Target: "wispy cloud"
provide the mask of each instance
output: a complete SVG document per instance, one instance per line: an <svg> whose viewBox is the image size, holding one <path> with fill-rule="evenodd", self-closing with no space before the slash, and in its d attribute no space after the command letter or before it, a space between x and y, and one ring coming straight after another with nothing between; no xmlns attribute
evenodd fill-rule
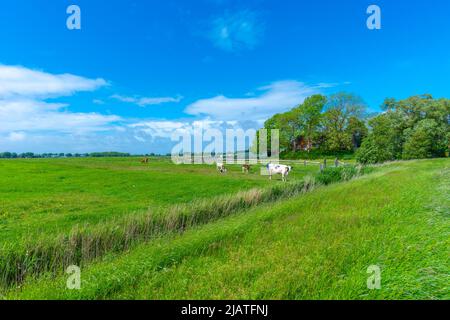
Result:
<svg viewBox="0 0 450 320"><path fill-rule="evenodd" d="M57 75L21 67L0 65L0 141L3 136L4 141L11 142L18 142L23 141L34 135L82 134L107 131L113 123L121 120L119 116L93 113L70 112L66 103L51 103L46 101L47 98L54 98L71 95L81 91L92 91L108 84L104 79L90 79L70 74Z"/></svg>
<svg viewBox="0 0 450 320"><path fill-rule="evenodd" d="M111 96L111 98L122 102L135 104L141 107L143 107L151 105L157 105L167 103L177 103L179 102L184 98L180 96L174 97L132 97L115 94Z"/></svg>
<svg viewBox="0 0 450 320"><path fill-rule="evenodd" d="M0 133L6 133L13 132L18 130L26 132L35 132L40 131L66 133L84 133L105 131L109 130L109 126L114 122L121 120L120 117L113 115L104 115L96 113L80 113L70 112L66 110L66 104L61 104L49 103L41 101L26 99L20 99L16 100L0 100Z"/></svg>
<svg viewBox="0 0 450 320"><path fill-rule="evenodd" d="M325 87L325 84L315 85L311 86L301 82L295 81L278 81L258 89L256 94L252 96L246 95L240 98L231 98L221 95L207 99L199 100L188 106L185 111L188 114L198 116L206 116L214 119L248 121L260 121L269 117L276 113L286 111L295 106L303 102L305 98L313 94L320 92L320 89Z"/></svg>
<svg viewBox="0 0 450 320"><path fill-rule="evenodd" d="M96 79L90 79L70 74L52 74L40 71L29 69L19 66L12 66L0 65L0 98L10 98L15 96L24 97L34 97L41 98L70 95L78 91L92 91L108 84L106 81L100 78Z"/></svg>
<svg viewBox="0 0 450 320"><path fill-rule="evenodd" d="M190 120L153 120L143 121L129 125L128 127L134 132L133 135L135 141L160 148L161 149L168 153L177 142L172 140L173 137L175 140L181 136L190 135L195 135L199 134L204 135L208 130L213 129L215 133L221 133L225 139L227 129L241 129L249 134L249 140L252 142L257 130L261 127L262 123L239 121L230 121L212 120L208 118L202 118L204 119Z"/></svg>
<svg viewBox="0 0 450 320"><path fill-rule="evenodd" d="M185 121L181 121L159 120L149 120L135 123L129 125L130 128L134 129L137 134L145 135L152 139L159 138L166 138L170 139L173 133L178 131L181 132L185 132L186 128L191 124ZM145 139L140 136L139 135L139 139Z"/></svg>
<svg viewBox="0 0 450 320"><path fill-rule="evenodd" d="M8 140L12 142L16 142L25 140L26 138L26 134L23 132L12 132L5 138Z"/></svg>
<svg viewBox="0 0 450 320"><path fill-rule="evenodd" d="M306 97L336 85L325 83L310 85L296 81L278 81L256 89L250 95L243 93L241 97L229 97L221 95L196 101L185 108L185 113L190 117L177 119L135 119L125 118L115 115L71 111L68 103L52 102L47 98L58 98L75 94L82 91L92 91L108 85L106 80L98 79L91 79L69 74L59 75L18 67L0 66L0 150L44 152L86 152L115 150L133 152L169 152L174 143L171 138L174 133L183 134L199 128L208 129L212 128L225 132L227 128L242 129L259 129L264 120L276 113L285 111L302 102ZM142 106L181 102L182 97L148 97L113 95L113 99ZM93 104L102 104L106 100L94 99Z"/></svg>
<svg viewBox="0 0 450 320"><path fill-rule="evenodd" d="M230 52L253 49L261 42L264 32L264 26L260 19L259 15L255 12L247 10L231 13L227 12L222 16L212 19L210 29L208 36L216 47Z"/></svg>

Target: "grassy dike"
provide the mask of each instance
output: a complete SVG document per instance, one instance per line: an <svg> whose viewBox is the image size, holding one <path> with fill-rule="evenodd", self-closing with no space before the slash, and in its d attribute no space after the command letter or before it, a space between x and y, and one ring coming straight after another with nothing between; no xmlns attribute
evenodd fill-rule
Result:
<svg viewBox="0 0 450 320"><path fill-rule="evenodd" d="M0 286L6 288L21 284L28 277L32 276L36 277L47 272L57 274L70 265L82 266L106 254L126 251L139 243L144 242L172 233L181 233L196 226L206 224L264 203L269 203L282 199L286 199L310 190L318 184L329 184L335 182L347 180L364 173L371 168L339 167L341 168L330 168L312 178L310 177L285 184L280 184L270 187L240 192L236 194L218 196L211 199L199 199L187 204L180 204L167 208L129 215L124 218L112 219L102 224L84 227L76 227L72 232L58 236L44 235L40 238L25 242L5 244L0 251Z"/></svg>
<svg viewBox="0 0 450 320"><path fill-rule="evenodd" d="M82 268L82 289L73 291L65 289L67 275L55 277L49 274L35 279L30 279L20 288L7 291L5 299L178 299L191 298L262 299L377 299L386 298L409 299L448 299L449 209L450 168L448 159L404 162L379 168L376 172L361 178L315 190L302 196L274 204L267 203L244 212L187 230L181 235L171 234L140 245L123 254L109 254L100 261ZM369 265L379 265L382 271L382 290L368 290L366 284L368 275L366 271Z"/></svg>

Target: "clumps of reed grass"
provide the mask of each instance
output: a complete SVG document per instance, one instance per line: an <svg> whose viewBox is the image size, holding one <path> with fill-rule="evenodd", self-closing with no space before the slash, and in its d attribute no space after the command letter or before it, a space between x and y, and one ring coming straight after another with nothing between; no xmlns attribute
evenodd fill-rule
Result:
<svg viewBox="0 0 450 320"><path fill-rule="evenodd" d="M369 170L353 167L341 167L339 168L328 168L315 176L307 176L302 180L285 183L262 189L253 189L232 195L224 195L209 199L199 199L187 204L180 204L165 208L130 215L125 218L111 220L107 222L93 226L77 226L68 235L61 235L55 238L46 237L41 239L26 241L19 245L4 246L0 251L0 287L7 288L15 285L19 285L28 277L36 277L44 273L56 275L62 272L69 265L81 266L107 254L126 251L135 245L165 235L181 233L187 230L246 210L261 204L268 203L292 197L302 193L310 192L318 185L348 180L356 176L367 173Z"/></svg>
<svg viewBox="0 0 450 320"><path fill-rule="evenodd" d="M321 185L326 185L343 181L347 181L354 178L362 175L367 174L373 171L373 167L359 166L345 166L341 167L332 167L326 168L316 176L316 183L323 184Z"/></svg>

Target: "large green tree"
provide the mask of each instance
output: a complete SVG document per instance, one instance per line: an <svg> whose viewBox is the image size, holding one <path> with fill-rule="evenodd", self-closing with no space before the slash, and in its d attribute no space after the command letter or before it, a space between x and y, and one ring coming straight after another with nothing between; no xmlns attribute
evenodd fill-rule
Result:
<svg viewBox="0 0 450 320"><path fill-rule="evenodd" d="M384 113L374 118L370 123L372 130L368 137L363 144L357 155L358 161L365 163L382 162L387 160L402 159L430 158L431 157L443 156L449 147L450 100L446 99L435 99L429 94L415 96L399 101L391 98L385 100L382 106Z"/></svg>
<svg viewBox="0 0 450 320"><path fill-rule="evenodd" d="M306 149L310 152L314 144L320 135L320 130L322 119L322 112L325 105L327 101L326 97L322 95L313 95L305 100L304 103L299 106L296 114L298 118L298 122L300 123L301 133L306 141Z"/></svg>
<svg viewBox="0 0 450 320"><path fill-rule="evenodd" d="M438 125L438 123L433 119L425 119L420 121L412 128L405 129L405 140L402 157L404 159L415 159L436 157L443 156L446 148L446 135L443 131L443 127Z"/></svg>
<svg viewBox="0 0 450 320"><path fill-rule="evenodd" d="M321 124L322 114L322 110L327 100L325 96L319 95L313 95L305 100L303 103L289 111L284 113L276 114L267 120L264 124L264 129L278 129L280 132L280 145L281 151L288 151L297 150L297 140L301 135L307 142L307 147L310 151L313 145L315 140L319 135L319 129ZM270 141L270 130L268 133L268 138Z"/></svg>
<svg viewBox="0 0 450 320"><path fill-rule="evenodd" d="M353 149L354 150L356 151L361 145L364 139L367 137L368 133L368 129L364 120L360 119L356 116L352 116L349 120L347 127L347 133L351 136Z"/></svg>
<svg viewBox="0 0 450 320"><path fill-rule="evenodd" d="M358 162L366 164L371 164L394 160L395 158L395 146L396 136L393 118L388 114L382 114L369 120L369 125L372 129L370 134L363 142L356 154L356 158Z"/></svg>
<svg viewBox="0 0 450 320"><path fill-rule="evenodd" d="M361 98L349 93L342 92L333 95L328 98L328 100L322 122L324 130L325 148L328 151L341 151L352 150L354 147L354 139L356 134L364 134L361 123L356 123L355 119L360 119L365 113L367 107ZM349 129L350 125L356 126L360 127L355 131Z"/></svg>

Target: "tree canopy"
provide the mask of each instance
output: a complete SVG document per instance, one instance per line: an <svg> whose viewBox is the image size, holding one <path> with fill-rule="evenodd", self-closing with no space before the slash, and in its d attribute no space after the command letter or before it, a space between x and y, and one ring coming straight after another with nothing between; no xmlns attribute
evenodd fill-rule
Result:
<svg viewBox="0 0 450 320"><path fill-rule="evenodd" d="M280 133L280 151L284 154L306 153L339 154L343 152L356 152L356 158L361 163L376 163L393 160L438 157L445 156L449 149L450 99L435 99L429 94L414 96L401 101L391 98L385 99L381 107L383 112L370 116L367 112L367 106L360 97L349 93L341 92L327 97L319 94L308 97L303 103L286 112L274 115L264 123L264 129L279 129ZM270 130L268 130L268 145L270 149Z"/></svg>
<svg viewBox="0 0 450 320"><path fill-rule="evenodd" d="M385 100L382 107L385 112L373 118L368 122L371 128L369 136L363 143L357 154L357 160L362 163L376 163L390 160L407 159L416 159L438 157L445 156L449 149L450 127L450 100L446 99L435 99L430 95L425 95L415 96L399 101L391 98Z"/></svg>

